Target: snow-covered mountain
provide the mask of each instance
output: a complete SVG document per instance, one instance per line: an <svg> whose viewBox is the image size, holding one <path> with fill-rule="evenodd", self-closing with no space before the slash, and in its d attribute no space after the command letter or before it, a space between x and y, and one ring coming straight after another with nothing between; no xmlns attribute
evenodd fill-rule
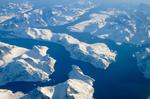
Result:
<svg viewBox="0 0 150 99"><path fill-rule="evenodd" d="M0 46L0 50L2 54L2 56L0 56L1 65L0 68L0 85L5 84L9 82L22 81L34 81L32 82L41 81L48 81L49 79L49 75L51 75L54 71L54 67L56 60L51 57L49 57L46 53L48 49L47 47L41 46L35 46L32 50L28 50L23 48L21 49L20 47L8 45L9 44L3 44L3 42ZM18 53L17 51L18 49Z"/></svg>
<svg viewBox="0 0 150 99"><path fill-rule="evenodd" d="M72 22L76 20L82 15L88 11L90 9L94 7L92 6L95 6L90 3L85 4L75 3L71 3L67 5L63 5L59 4L58 6L58 4L51 6L42 6L38 7L29 3L30 2L27 2L23 3L8 3L7 5L3 5L8 7L1 7L0 18L0 28L1 30L14 31L23 30L27 28L28 27L44 27L51 26L64 25L68 23ZM82 6L82 7L80 6L81 4Z"/></svg>
<svg viewBox="0 0 150 99"><path fill-rule="evenodd" d="M90 14L88 19L78 23L72 26L68 27L69 30L74 32L81 33L85 33L97 36L98 37L104 39L110 39L118 43L124 43L139 44L143 44L150 43L150 38L149 34L150 28L150 16L149 12L150 6L148 5L142 4L135 8L125 9L121 9L113 8L115 9L110 8L103 10L98 11L94 13Z"/></svg>
<svg viewBox="0 0 150 99"><path fill-rule="evenodd" d="M150 38L149 40L150 34L150 16L149 12L150 6L145 4L142 4L138 6L133 8L123 9L111 8L100 10L97 11L89 14L89 17L71 26L67 26L68 30L79 33L84 33L93 35L99 38L106 39L110 39L116 42L117 43L121 43L142 44L146 44L150 42ZM28 3L9 3L6 8L1 7L0 18L0 29L6 31L21 32L25 30L29 27L34 28L47 28L50 26L61 26L75 21L78 19L88 11L93 8L94 8L94 6L91 2L87 3L70 3L69 5L65 5L57 4L50 7L51 6L45 6L47 7L42 6L38 7L27 2Z"/></svg>
<svg viewBox="0 0 150 99"><path fill-rule="evenodd" d="M124 87L123 86L127 87L126 91L130 92L131 91L135 92L133 96L137 95L137 89L139 89L139 80L147 78L150 79L150 59L149 61L150 54L150 50L149 46L150 42L150 6L147 4L142 4L138 6L128 7L113 7L115 6L107 7L99 7L91 0L53 0L55 1L47 0L43 1L43 0L21 0L7 0L3 1L4 5L0 4L0 99L18 99L92 99L94 98L99 99L101 98L106 99L103 90L106 92L106 97L107 97L111 87L115 88L121 92ZM34 89L30 91L31 92L23 93L21 89L17 92L13 92L11 88L5 87L8 83L23 82L39 82L43 85L34 84ZM24 40L28 40L35 43L33 44L28 44L35 46L31 49L23 48L27 44L23 44L19 47L18 42L12 41L14 45L9 44L10 40L14 40L19 41ZM133 73L144 73L144 78L136 77L132 78L132 74L126 67L129 65ZM137 81L135 87L129 88L126 82L126 77L134 84L133 80ZM131 65L136 65L132 56L135 52L139 70L136 71ZM113 91L111 96L118 96L119 92ZM145 96L145 88L140 88ZM96 81L94 84L94 79L105 80L103 81ZM64 49L70 55L63 53ZM111 68L107 69L111 64L113 64ZM66 65L65 70L61 68ZM117 75L120 73L129 73L121 75L123 74ZM145 86L140 82L140 86ZM133 85L129 82L129 86ZM137 97L134 99L142 99ZM144 47L144 50L139 50ZM99 94L101 88L103 89ZM56 47L56 53L54 52ZM59 78L60 74L62 78ZM131 75L131 80L129 76L129 75ZM85 71L83 74L82 70ZM124 95L121 94L122 98ZM3 41L8 43L3 43ZM120 78L119 80L115 78ZM131 99L133 99L131 94ZM96 92L94 92L96 88ZM142 46L135 46L140 45ZM118 85L116 86L111 85Z"/></svg>
<svg viewBox="0 0 150 99"><path fill-rule="evenodd" d="M9 63L13 61L13 59L21 55L27 51L29 50L27 49L15 46L0 42L0 66L1 68L5 66Z"/></svg>
<svg viewBox="0 0 150 99"><path fill-rule="evenodd" d="M5 99L20 99L20 97L24 96L24 94L20 92L13 93L12 91L5 89L0 89L0 93L1 97L3 97Z"/></svg>
<svg viewBox="0 0 150 99"><path fill-rule="evenodd" d="M23 99L28 99L37 98L41 97L45 99L66 99L70 98L77 99L93 99L93 93L94 91L92 86L93 84L93 79L83 74L79 67L75 66L73 66L73 70L69 73L69 78L66 82L59 84L55 86L41 87L38 88L32 91L28 94L23 97Z"/></svg>
<svg viewBox="0 0 150 99"><path fill-rule="evenodd" d="M102 68L104 69L108 68L109 64L110 64L115 61L116 55L116 53L110 50L108 46L106 44L102 43L89 44L84 42L82 42L75 38L67 34L63 33L54 33L47 29L46 29L28 28L22 35L18 34L11 34L18 37L25 38L29 38L31 39L42 40L57 43L65 47L68 52L70 52L72 58L83 61L91 63L94 67L98 68Z"/></svg>
<svg viewBox="0 0 150 99"><path fill-rule="evenodd" d="M8 99L39 99L39 98L46 99L66 99L70 98L77 99L93 99L93 96L94 90L92 86L93 86L93 82L94 80L88 76L83 74L83 73L79 67L74 65L71 67L73 68L71 72L69 74L69 78L66 82L58 84L58 85L53 86L39 87L30 92L26 94L24 94L20 92L13 93L9 90L3 89L0 90L0 95L7 98Z"/></svg>

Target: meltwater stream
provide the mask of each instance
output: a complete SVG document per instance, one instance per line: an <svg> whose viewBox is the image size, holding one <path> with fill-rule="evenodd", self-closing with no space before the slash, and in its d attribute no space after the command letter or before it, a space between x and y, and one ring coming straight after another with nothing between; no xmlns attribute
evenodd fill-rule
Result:
<svg viewBox="0 0 150 99"><path fill-rule="evenodd" d="M95 90L94 94L94 98L97 99L146 99L150 93L150 80L144 78L142 73L139 70L136 64L136 59L132 57L132 55L136 49L136 47L125 44L120 46L110 45L108 45L114 48L112 49L116 49L118 55L115 63L112 63L108 69L106 70L98 69L94 68L91 64L84 62L78 61L71 58L70 59L70 54L67 52L63 46L53 43L50 42L40 41L28 39L24 39L20 38L21 39L0 38L0 41L3 42L18 46L23 47L30 49L35 45L49 46L48 54L49 54L54 58L56 59L55 71L53 75L51 76L52 80L49 82L44 83L38 82L16 82L10 83L0 87L1 88L5 89L9 89L13 91L22 91L26 93L32 90L38 86L57 85L55 84L61 83L67 80L68 78L68 74L71 69L71 65L74 64L80 66L84 73L95 79L94 86L93 86Z"/></svg>

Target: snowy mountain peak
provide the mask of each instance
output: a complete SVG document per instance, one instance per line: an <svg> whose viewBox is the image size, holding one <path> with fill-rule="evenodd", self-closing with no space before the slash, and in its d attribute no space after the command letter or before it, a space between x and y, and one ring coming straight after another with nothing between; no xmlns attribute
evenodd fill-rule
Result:
<svg viewBox="0 0 150 99"><path fill-rule="evenodd" d="M80 68L78 66L74 65L72 66L73 70L69 73L69 78L72 79L78 79L84 81L89 84L92 85L93 85L94 78L93 80L91 77L84 75Z"/></svg>
<svg viewBox="0 0 150 99"><path fill-rule="evenodd" d="M2 65L2 67L0 67L1 70L0 75L0 84L4 84L9 82L22 81L35 81L33 82L40 81L48 81L49 79L49 75L51 75L54 71L54 67L56 60L51 57L47 55L47 52L48 48L44 46L36 46L31 50L26 50L22 48L19 48L15 46L14 47L10 45L6 44L2 44L0 47L1 48L1 52L5 52L4 57L3 54L0 58L0 62L3 63L2 62L4 63L4 59L6 59L6 57L11 60L6 62L8 63L3 64ZM14 48L15 52L19 49L17 54L13 53L12 54L9 52L8 56L5 51L7 50L5 49L11 47L9 48ZM8 49L12 52L13 49ZM1 47L2 45L2 49ZM20 53L21 52L23 53Z"/></svg>
<svg viewBox="0 0 150 99"><path fill-rule="evenodd" d="M69 75L69 79L66 82L58 84L54 86L40 87L39 87L23 97L21 98L23 99L27 99L38 98L40 97L46 99L66 99L70 98L77 99L93 99L93 93L94 91L92 87L93 80L89 77L83 74L79 67L77 66L73 66L73 68ZM87 83L88 79L90 81L88 82L92 82L91 83ZM81 74L81 78L80 76Z"/></svg>

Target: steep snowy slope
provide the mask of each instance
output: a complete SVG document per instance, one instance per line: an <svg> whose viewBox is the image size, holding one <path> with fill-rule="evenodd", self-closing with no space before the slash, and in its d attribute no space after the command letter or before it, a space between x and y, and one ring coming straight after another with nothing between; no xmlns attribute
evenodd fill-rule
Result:
<svg viewBox="0 0 150 99"><path fill-rule="evenodd" d="M99 68L101 68L106 69L109 65L110 64L115 61L116 53L110 50L106 44L100 43L90 44L82 42L75 38L67 34L61 33L53 33L49 30L45 29L29 28L28 28L24 34L25 36L23 37L34 39L43 40L52 42L57 43L63 45L66 49L66 50L70 52L72 58L83 61L91 63L94 67ZM20 37L20 35L15 35L18 36Z"/></svg>
<svg viewBox="0 0 150 99"><path fill-rule="evenodd" d="M84 2L84 0L81 2L81 1L77 3L77 2L75 3L71 2L67 5L63 6L65 5L59 5L53 6L51 10L52 10L51 15L52 13L52 17L46 17L50 19L47 19L47 20L49 24L49 25L54 26L60 25L64 25L68 23L72 22L76 20L82 15L88 11L90 9L94 7L91 2ZM82 3L83 2L85 3Z"/></svg>
<svg viewBox="0 0 150 99"><path fill-rule="evenodd" d="M93 84L93 79L83 74L79 67L75 66L73 66L73 70L69 73L69 78L66 82L58 84L59 85L54 86L40 87L32 91L28 94L23 97L22 99L26 99L41 98L39 97L46 99L66 99L70 98L77 99L93 99L93 94L94 90L92 86Z"/></svg>
<svg viewBox="0 0 150 99"><path fill-rule="evenodd" d="M86 20L78 23L72 26L68 27L69 30L75 32L82 33L86 33L97 36L98 37L104 39L110 39L118 43L124 43L141 44L150 43L149 33L150 27L150 19L149 21L150 16L149 12L150 6L148 5L140 5L136 8L128 9L108 9L100 11L98 11L89 15L89 19Z"/></svg>
<svg viewBox="0 0 150 99"><path fill-rule="evenodd" d="M43 27L52 26L63 25L72 22L76 20L82 15L88 11L89 9L93 8L93 6L90 2L85 4L72 2L71 4L71 2L67 5L61 4L57 4L50 6L49 5L43 6L33 5L28 2L24 2L20 3L8 3L7 5L3 5L8 7L1 7L0 14L0 28L1 30L17 32L25 29L28 27Z"/></svg>
<svg viewBox="0 0 150 99"><path fill-rule="evenodd" d="M77 99L93 99L93 96L94 90L92 86L93 86L93 82L94 80L88 76L83 74L83 73L79 67L74 65L71 67L73 68L71 72L69 74L69 78L66 82L58 84L54 86L51 86L39 87L30 92L26 94L24 94L20 92L12 93L12 91L4 89L0 89L0 96L3 96L3 98L8 99L40 99L38 98L47 99L66 99L70 98Z"/></svg>
<svg viewBox="0 0 150 99"><path fill-rule="evenodd" d="M18 56L18 54L16 57L14 53L12 55L11 53L4 58L3 56L1 57L7 60L7 58L9 59L10 57L11 61L11 62L3 65L5 66L0 67L0 84L4 84L9 82L22 81L34 81L32 82L41 81L48 81L49 79L49 75L51 75L54 71L54 65L56 61L52 58L47 55L46 53L48 49L47 47L41 46L36 46L31 50L26 50L26 52L22 53ZM7 49L3 49L3 54L5 55L4 51ZM8 46L11 46L6 44L6 48ZM5 48L5 46L2 47ZM15 59L11 59L14 58L15 57ZM2 60L1 60L2 62L4 61ZM8 50L10 50L9 48ZM16 53L16 50L15 51Z"/></svg>
<svg viewBox="0 0 150 99"><path fill-rule="evenodd" d="M5 19L1 20L1 21L0 28L1 30L14 31L14 32L17 31L21 31L28 27L46 27L47 25L45 21L44 21L42 17L43 15L43 10L44 9L40 8L35 9L31 4L27 3L18 3L20 4L13 3L9 3L8 6L9 7L1 10L5 10L0 13L1 18L2 17L1 19L4 17Z"/></svg>
<svg viewBox="0 0 150 99"><path fill-rule="evenodd" d="M79 22L76 23L71 26L68 26L68 30L79 33L87 33L103 39L110 39L116 42L117 43L121 43L142 44L146 44L150 42L149 36L150 26L150 16L149 12L150 6L145 4L142 4L134 8L123 8L125 9L110 8L101 10L101 9L97 11L89 13L89 15L88 19L84 19ZM37 28L47 28L50 26L61 26L73 22L78 19L88 11L95 6L90 2L85 2L86 0L81 1L83 2L69 2L68 5L64 4L55 4L50 7L51 6L40 6L32 5L29 3L10 3L5 7L1 7L0 16L0 30L7 31L17 32L21 32L28 28L28 27Z"/></svg>
<svg viewBox="0 0 150 99"><path fill-rule="evenodd" d="M27 49L15 46L0 42L0 68L4 67L5 66L9 63L13 61L13 59L21 55L27 51L29 50Z"/></svg>
<svg viewBox="0 0 150 99"><path fill-rule="evenodd" d="M0 89L0 99L20 99L20 97L24 96L24 94L20 92L13 93L12 91L4 89Z"/></svg>

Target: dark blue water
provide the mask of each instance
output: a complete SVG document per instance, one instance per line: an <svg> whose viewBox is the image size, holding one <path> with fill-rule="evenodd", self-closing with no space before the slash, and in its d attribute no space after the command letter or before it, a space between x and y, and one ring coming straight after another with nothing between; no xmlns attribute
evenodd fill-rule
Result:
<svg viewBox="0 0 150 99"><path fill-rule="evenodd" d="M73 25L81 21L85 20L89 18L88 15L102 8L96 8L91 10L77 20L71 23L61 26L56 26L40 27L42 28L46 28L50 29L54 32L57 33L61 32L62 33L67 33L80 40L81 41L89 43L95 43L100 42L104 43L108 45L110 49L117 51L117 55L116 62L112 63L108 69L107 70L97 69L95 68L89 63L84 62L76 60L70 58L70 54L66 51L64 47L60 45L54 43L42 41L27 39L17 38L19 39L4 38L6 36L3 34L9 34L2 31L0 31L0 37L2 37L3 35L3 38L0 38L0 41L26 48L31 49L35 45L40 45L47 46L49 49L47 53L51 56L57 60L55 67L55 71L52 76L50 76L52 80L48 82L43 83L41 82L15 82L9 83L3 86L0 86L0 88L7 89L9 89L15 92L17 91L21 91L27 93L32 90L38 86L56 85L56 84L64 82L68 79L68 74L70 71L73 64L80 66L84 73L95 79L94 86L93 86L95 90L94 94L94 98L97 99L146 99L150 93L150 80L144 78L142 73L138 70L136 59L132 56L135 52L140 50L148 46L150 46L149 44L141 46L135 46L127 44L124 44L120 46L116 45L113 41L100 39L91 35L85 34L84 33L79 35L78 33L74 32L70 32L66 27Z"/></svg>
<svg viewBox="0 0 150 99"><path fill-rule="evenodd" d="M55 67L55 71L53 75L51 76L52 80L49 82L44 83L40 82L18 82L10 83L6 85L2 86L0 86L0 88L4 88L13 90L14 92L17 91L22 91L26 93L32 90L38 86L56 85L57 84L66 81L68 78L68 74L71 69L71 65L74 64L80 66L80 67L86 75L88 75L95 79L94 86L95 91L94 96L95 99L100 99L98 98L105 99L146 99L147 96L150 95L150 80L144 78L142 72L141 74L136 64L136 59L132 57L132 55L136 49L134 47L127 45L118 46L114 46L114 49L116 49L118 53L118 55L115 63L112 63L109 68L105 71L106 70L98 69L94 68L91 64L84 62L78 61L70 58L70 54L65 50L65 48L57 44L46 42L34 40L24 39L14 39L0 38L0 41L26 48L30 49L35 45L40 45L47 46L49 47L48 54L49 54L57 60Z"/></svg>

